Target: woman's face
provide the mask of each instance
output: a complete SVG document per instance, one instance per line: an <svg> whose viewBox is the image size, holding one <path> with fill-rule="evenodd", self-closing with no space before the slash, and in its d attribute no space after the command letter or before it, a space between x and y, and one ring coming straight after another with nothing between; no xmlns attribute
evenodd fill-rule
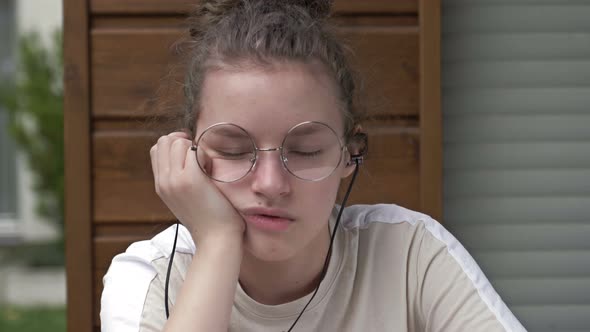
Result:
<svg viewBox="0 0 590 332"><path fill-rule="evenodd" d="M270 69L254 67L237 70L215 70L207 73L201 94L201 111L197 125L197 138L207 127L220 122L229 122L244 128L251 136L259 149L279 147L288 131L294 126L305 121L317 121L329 125L341 139L343 135L343 119L333 83L318 65L306 65L299 62L277 64ZM340 180L351 173L353 167L345 167L347 154L343 155L343 159L337 169L325 179L315 182L301 180L289 173L282 165L279 151L259 152L256 166L244 178L232 183L213 182L243 217L246 223L245 240L245 249L259 259L267 261L285 260L300 253L314 241L324 241L328 239L326 228L336 197Z"/></svg>

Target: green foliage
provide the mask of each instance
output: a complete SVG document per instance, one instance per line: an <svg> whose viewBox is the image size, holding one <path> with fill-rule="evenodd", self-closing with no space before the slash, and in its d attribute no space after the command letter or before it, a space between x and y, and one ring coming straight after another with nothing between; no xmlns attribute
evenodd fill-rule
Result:
<svg viewBox="0 0 590 332"><path fill-rule="evenodd" d="M38 197L37 213L55 223L63 235L64 197L64 155L63 132L63 56L61 31L54 33L53 44L49 49L45 47L37 33L29 33L21 38L18 51L18 65L15 80L0 82L0 103L8 111L9 119L9 132L26 155L32 171L35 175L34 188ZM63 248L63 239L58 246Z"/></svg>
<svg viewBox="0 0 590 332"><path fill-rule="evenodd" d="M16 265L23 264L29 267L36 268L62 266L64 265L64 254L63 239L57 239L59 240L46 243L26 243L11 247L0 247L0 264L14 264Z"/></svg>
<svg viewBox="0 0 590 332"><path fill-rule="evenodd" d="M64 307L54 308L30 308L8 307L0 307L0 331L38 332L66 332L66 311Z"/></svg>

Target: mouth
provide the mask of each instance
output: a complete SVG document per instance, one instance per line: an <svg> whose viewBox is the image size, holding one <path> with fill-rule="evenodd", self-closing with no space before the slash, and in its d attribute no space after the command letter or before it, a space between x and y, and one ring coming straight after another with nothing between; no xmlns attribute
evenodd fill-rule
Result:
<svg viewBox="0 0 590 332"><path fill-rule="evenodd" d="M294 221L294 218L289 214L282 210L263 208L252 208L242 211L243 216L247 224L259 230L270 232L283 232L287 230Z"/></svg>

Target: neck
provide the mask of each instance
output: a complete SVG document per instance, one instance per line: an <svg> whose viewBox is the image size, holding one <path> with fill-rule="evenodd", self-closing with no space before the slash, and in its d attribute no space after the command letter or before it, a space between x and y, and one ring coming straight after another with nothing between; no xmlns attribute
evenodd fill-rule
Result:
<svg viewBox="0 0 590 332"><path fill-rule="evenodd" d="M272 262L264 261L258 259L246 251L244 255L240 272L239 281L243 289L251 298L260 303L268 305L277 305L293 301L314 291L320 282L324 265L330 242L330 236L328 226L324 231L320 232L317 238L311 241L307 247L295 256L283 261L276 261Z"/></svg>

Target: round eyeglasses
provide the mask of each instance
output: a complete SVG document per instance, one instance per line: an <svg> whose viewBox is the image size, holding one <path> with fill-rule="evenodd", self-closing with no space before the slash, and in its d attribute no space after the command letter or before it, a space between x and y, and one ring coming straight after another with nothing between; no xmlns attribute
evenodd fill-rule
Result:
<svg viewBox="0 0 590 332"><path fill-rule="evenodd" d="M237 125L230 123L219 123L212 125L205 129L191 149L196 152L196 156L199 167L207 176L214 180L227 183L237 181L245 177L255 166L260 152L279 151L282 165L290 173L301 180L312 181L319 181L331 175L339 166L347 150L334 130L322 122L308 121L296 125L288 131L279 148L258 148L252 138L246 130Z"/></svg>

